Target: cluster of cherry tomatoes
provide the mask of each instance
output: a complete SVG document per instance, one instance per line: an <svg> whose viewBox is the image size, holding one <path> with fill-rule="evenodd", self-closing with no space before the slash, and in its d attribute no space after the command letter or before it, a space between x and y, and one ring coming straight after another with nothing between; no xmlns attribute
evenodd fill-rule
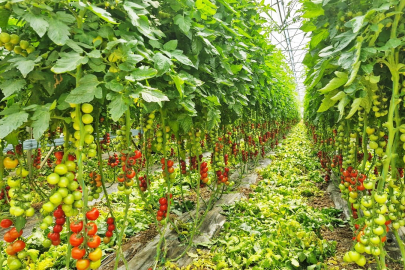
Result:
<svg viewBox="0 0 405 270"><path fill-rule="evenodd" d="M159 200L159 210L157 212L157 220L160 221L164 218L166 218L167 214L168 206L168 200L166 198L162 197Z"/></svg>

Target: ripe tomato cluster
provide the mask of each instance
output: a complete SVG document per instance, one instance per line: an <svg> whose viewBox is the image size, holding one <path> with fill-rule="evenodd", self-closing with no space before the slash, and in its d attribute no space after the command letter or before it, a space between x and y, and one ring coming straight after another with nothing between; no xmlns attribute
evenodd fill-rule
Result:
<svg viewBox="0 0 405 270"><path fill-rule="evenodd" d="M170 198L169 201L167 198L163 197L162 196L159 200L159 210L157 212L157 217L156 217L158 221L162 221L165 217L166 219L168 208L168 203L170 202ZM169 197L172 198L172 194L170 194Z"/></svg>
<svg viewBox="0 0 405 270"><path fill-rule="evenodd" d="M120 159L119 161L118 154L116 153L114 153L113 156L109 156L107 163L107 165L111 167L112 168L113 168L119 165L120 163Z"/></svg>

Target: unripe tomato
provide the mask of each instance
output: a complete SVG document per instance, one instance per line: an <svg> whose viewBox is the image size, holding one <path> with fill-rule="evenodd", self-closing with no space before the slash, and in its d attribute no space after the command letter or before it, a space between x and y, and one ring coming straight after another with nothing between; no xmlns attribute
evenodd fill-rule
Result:
<svg viewBox="0 0 405 270"><path fill-rule="evenodd" d="M88 258L92 261L94 262L100 260L102 257L102 252L101 248L96 248L95 250L89 253Z"/></svg>
<svg viewBox="0 0 405 270"><path fill-rule="evenodd" d="M90 266L90 260L86 259L81 259L76 262L76 266L77 270L87 270Z"/></svg>
<svg viewBox="0 0 405 270"><path fill-rule="evenodd" d="M5 157L3 160L3 164L5 169L15 169L19 163L18 159L13 159L9 157Z"/></svg>

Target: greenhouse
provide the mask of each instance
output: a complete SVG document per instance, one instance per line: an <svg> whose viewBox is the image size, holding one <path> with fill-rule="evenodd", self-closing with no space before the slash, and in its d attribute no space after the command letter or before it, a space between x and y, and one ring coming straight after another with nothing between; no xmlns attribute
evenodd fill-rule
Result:
<svg viewBox="0 0 405 270"><path fill-rule="evenodd" d="M136 0L68 1L9 0L0 2L0 237L0 266L2 270L153 270L162 269L185 270L196 269L229 270L233 269L274 270L405 269L405 120L405 104L405 52L405 0Z"/></svg>

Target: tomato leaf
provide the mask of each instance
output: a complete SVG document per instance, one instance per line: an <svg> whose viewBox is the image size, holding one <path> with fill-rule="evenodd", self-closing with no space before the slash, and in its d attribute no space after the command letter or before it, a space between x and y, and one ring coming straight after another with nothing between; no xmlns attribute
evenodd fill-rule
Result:
<svg viewBox="0 0 405 270"><path fill-rule="evenodd" d="M17 92L19 92L25 86L26 82L24 79L18 79L16 80L6 80L0 85L0 89L1 89L4 95L4 96L3 100Z"/></svg>
<svg viewBox="0 0 405 270"><path fill-rule="evenodd" d="M157 75L159 76L166 72L170 70L170 67L172 64L171 60L162 54L160 53L158 53L153 56L154 65L155 69L156 69L159 71Z"/></svg>
<svg viewBox="0 0 405 270"><path fill-rule="evenodd" d="M48 30L49 24L47 20L47 16L45 16L41 14L34 14L29 11L25 11L27 12L24 12L23 18L27 21L35 32L41 37L43 37L47 30Z"/></svg>
<svg viewBox="0 0 405 270"><path fill-rule="evenodd" d="M319 90L322 94L325 94L335 89L340 87L346 83L348 79L348 74L344 72L340 72L336 71L335 73L336 77L329 82L326 86Z"/></svg>
<svg viewBox="0 0 405 270"><path fill-rule="evenodd" d="M146 66L144 66L134 70L130 75L125 77L127 80L132 81L139 81L155 77L157 74L158 73L156 69L150 68Z"/></svg>
<svg viewBox="0 0 405 270"><path fill-rule="evenodd" d="M19 112L8 115L0 120L0 138L2 139L6 137L10 133L18 128L27 121L29 114L23 111L19 111Z"/></svg>
<svg viewBox="0 0 405 270"><path fill-rule="evenodd" d="M186 133L190 130L193 125L193 121L191 116L187 114L180 114L177 119L180 124L181 127L185 133Z"/></svg>
<svg viewBox="0 0 405 270"><path fill-rule="evenodd" d="M307 19L311 18L315 18L319 16L324 15L324 10L320 4L316 4L310 1L305 1L303 5L305 10L304 14L302 16L303 18L307 18Z"/></svg>
<svg viewBox="0 0 405 270"><path fill-rule="evenodd" d="M51 69L53 72L58 74L74 70L81 64L86 64L88 61L88 57L80 55L80 54L75 52L71 52L67 53L61 52L60 55L61 58L56 61L55 65Z"/></svg>
<svg viewBox="0 0 405 270"><path fill-rule="evenodd" d="M26 221L25 217L21 216L19 216L15 218L15 227L17 231L18 232L19 232L25 227Z"/></svg>
<svg viewBox="0 0 405 270"><path fill-rule="evenodd" d="M171 53L172 57L173 57L181 63L185 65L191 66L194 67L194 65L189 58L185 55L183 53L181 50L176 50L172 52Z"/></svg>
<svg viewBox="0 0 405 270"><path fill-rule="evenodd" d="M35 56L33 54L27 57L20 56L16 56L8 60L10 63L14 63L11 66L15 67L20 71L24 78L34 69L35 65L35 63L39 62L41 59L41 57L39 57L35 59Z"/></svg>
<svg viewBox="0 0 405 270"><path fill-rule="evenodd" d="M38 110L37 108L34 113L34 114L31 119L33 120L33 122L31 126L33 129L33 135L34 139L39 140L46 130L48 129L50 121L50 113L51 105L53 104L49 104L41 106Z"/></svg>
<svg viewBox="0 0 405 270"><path fill-rule="evenodd" d="M68 25L67 25L56 17L55 16L50 18L49 17L49 22L48 37L56 44L62 46L60 45L65 45L70 36L69 27Z"/></svg>
<svg viewBox="0 0 405 270"><path fill-rule="evenodd" d="M178 44L178 41L176 40L172 40L168 42L163 45L163 49L168 51L172 51L176 49Z"/></svg>
<svg viewBox="0 0 405 270"><path fill-rule="evenodd" d="M124 95L118 94L117 94L112 97L111 102L108 106L111 117L113 121L118 121L119 119L125 112L129 107L126 101L123 96Z"/></svg>
<svg viewBox="0 0 405 270"><path fill-rule="evenodd" d="M86 75L80 79L78 86L73 90L70 93L67 97L65 101L69 103L78 104L89 102L93 100L95 95L96 95L96 89L99 83L100 83L95 75L89 74Z"/></svg>
<svg viewBox="0 0 405 270"><path fill-rule="evenodd" d="M116 24L118 24L117 23L111 15L111 14L104 9L90 4L88 4L87 9L91 10L92 12L105 21L109 23Z"/></svg>
<svg viewBox="0 0 405 270"><path fill-rule="evenodd" d="M0 9L0 28L5 29L7 26L9 18L11 14L11 11L10 11L6 9Z"/></svg>

